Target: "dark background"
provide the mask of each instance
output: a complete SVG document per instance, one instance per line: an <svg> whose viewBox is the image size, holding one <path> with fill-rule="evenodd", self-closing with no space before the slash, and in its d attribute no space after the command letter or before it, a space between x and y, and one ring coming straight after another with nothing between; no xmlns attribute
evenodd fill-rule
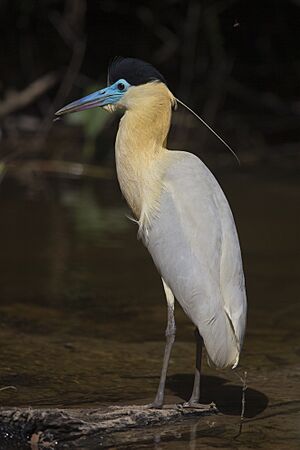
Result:
<svg viewBox="0 0 300 450"><path fill-rule="evenodd" d="M263 163L293 169L298 162L300 73L300 4L298 0L234 1L185 1L175 0L134 2L130 1L43 0L39 1L27 0L22 1L2 0L0 8L1 34L1 56L0 113L3 161L35 157L60 160L75 160L85 162L106 161L116 128L111 126L111 119L101 127L101 132L92 131L93 150L83 153L77 143L79 134L84 140L88 134L85 123L81 124L77 135L72 127L70 136L61 124L52 124L53 112L68 101L106 84L107 63L116 55L137 57L153 63L165 76L172 92L192 107L229 142L239 155L244 167ZM174 119L171 145L180 148L187 147L218 166L236 164L227 151L195 119L180 108ZM47 149L47 135L65 137L69 143L75 137L71 153L66 148L60 152ZM32 83L40 80L39 92L28 90ZM19 97L25 90L25 99Z"/></svg>

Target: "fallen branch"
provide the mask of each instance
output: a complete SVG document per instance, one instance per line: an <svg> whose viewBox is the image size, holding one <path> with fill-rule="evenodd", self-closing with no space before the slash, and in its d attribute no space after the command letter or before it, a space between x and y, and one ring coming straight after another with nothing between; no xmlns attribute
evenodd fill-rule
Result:
<svg viewBox="0 0 300 450"><path fill-rule="evenodd" d="M114 433L125 431L131 429L163 424L184 418L202 416L218 412L216 408L212 403L200 409L196 408L184 408L179 405L167 405L162 409L150 409L144 406L113 406L96 409L21 409L17 408L9 409L0 408L0 438L1 442L6 436L10 440L13 434L25 443L34 440L48 447L57 442L62 446L65 442L76 444L85 438L96 435L105 446L105 438Z"/></svg>

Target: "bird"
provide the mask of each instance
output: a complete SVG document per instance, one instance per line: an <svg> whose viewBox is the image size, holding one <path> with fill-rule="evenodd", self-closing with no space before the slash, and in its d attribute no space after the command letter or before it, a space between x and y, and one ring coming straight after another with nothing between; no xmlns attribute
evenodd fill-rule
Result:
<svg viewBox="0 0 300 450"><path fill-rule="evenodd" d="M177 102L164 77L152 64L136 58L119 57L112 60L108 70L107 86L67 105L55 113L57 117L91 108L102 107L108 111L121 110L122 114L115 142L115 155L117 176L120 187L138 225L138 236L148 250L161 277L167 303L167 324L165 334L165 348L159 384L155 399L149 406L153 408L162 408L164 404L166 376L176 331L174 309L175 298L195 327L196 357L194 383L190 399L182 404L185 408L201 408L200 393L202 350L204 345L209 363L219 369L235 368L238 364L243 342L246 324L247 303L244 274L239 240L235 223L229 204L217 180L200 158L190 152L167 149L167 139L170 127L172 114Z"/></svg>

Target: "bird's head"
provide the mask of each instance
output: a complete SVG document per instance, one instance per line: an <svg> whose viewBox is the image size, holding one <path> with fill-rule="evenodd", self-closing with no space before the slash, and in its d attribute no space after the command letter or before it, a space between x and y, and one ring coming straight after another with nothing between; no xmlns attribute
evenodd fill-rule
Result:
<svg viewBox="0 0 300 450"><path fill-rule="evenodd" d="M97 107L104 107L107 109L112 110L119 107L123 108L127 108L132 104L140 99L151 96L151 92L155 86L165 89L169 94L170 99L173 104L174 98L168 89L164 78L157 69L152 66L151 64L135 58L116 58L109 67L108 72L108 86L100 90L86 96L67 105L55 113L58 116Z"/></svg>

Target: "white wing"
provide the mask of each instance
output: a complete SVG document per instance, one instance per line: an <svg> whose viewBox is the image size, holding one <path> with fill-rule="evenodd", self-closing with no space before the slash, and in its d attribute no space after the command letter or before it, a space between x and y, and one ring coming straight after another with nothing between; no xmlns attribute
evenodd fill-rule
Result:
<svg viewBox="0 0 300 450"><path fill-rule="evenodd" d="M164 190L161 196L157 215L152 219L150 226L143 238L146 245L162 277L168 285L186 313L198 328L203 338L210 359L218 367L235 366L238 361L244 334L246 317L246 298L242 263L238 238L234 221L229 205L217 181L205 165L194 155L184 152L171 152L168 156L172 162L166 172L164 179Z"/></svg>

